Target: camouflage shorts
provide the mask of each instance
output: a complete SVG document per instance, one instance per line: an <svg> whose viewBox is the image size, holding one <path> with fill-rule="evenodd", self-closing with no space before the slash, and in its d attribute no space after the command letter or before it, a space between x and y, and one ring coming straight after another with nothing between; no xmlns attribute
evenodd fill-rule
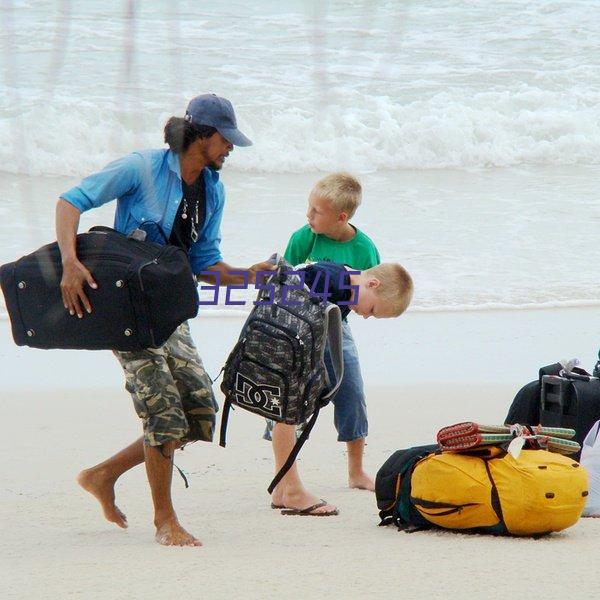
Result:
<svg viewBox="0 0 600 600"><path fill-rule="evenodd" d="M189 326L187 322L179 326L163 346L159 348L130 352L114 352L124 369L126 381L126 389L131 393L136 411L143 422L145 444L153 446L158 446L173 440L188 442L197 440L212 441L215 424L215 417L218 407L214 397L211 380L206 373L191 336Z"/></svg>

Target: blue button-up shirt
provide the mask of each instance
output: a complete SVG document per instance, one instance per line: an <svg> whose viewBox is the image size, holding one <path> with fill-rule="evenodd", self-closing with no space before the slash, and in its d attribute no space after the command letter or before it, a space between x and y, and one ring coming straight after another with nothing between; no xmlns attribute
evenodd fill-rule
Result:
<svg viewBox="0 0 600 600"><path fill-rule="evenodd" d="M109 163L104 169L83 179L80 184L59 196L74 206L81 212L100 206L117 198L114 228L126 235L139 227L147 231L149 240L164 243L170 236L182 196L182 182L178 155L167 149L156 149L136 152ZM224 188L217 172L209 168L204 168L206 208L205 220L198 239L190 248L189 255L192 271L197 274L223 259L220 250L220 226L225 199Z"/></svg>

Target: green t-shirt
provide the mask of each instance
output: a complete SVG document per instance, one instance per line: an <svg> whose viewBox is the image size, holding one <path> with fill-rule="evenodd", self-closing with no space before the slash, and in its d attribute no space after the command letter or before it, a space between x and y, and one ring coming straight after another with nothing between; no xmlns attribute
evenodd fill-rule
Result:
<svg viewBox="0 0 600 600"><path fill-rule="evenodd" d="M362 271L379 264L380 260L379 252L371 239L365 234L353 226L356 232L355 236L350 240L343 242L339 242L320 234L313 233L308 225L305 226L293 233L289 241L284 255L286 260L293 265L309 262L328 261L347 265L354 269Z"/></svg>

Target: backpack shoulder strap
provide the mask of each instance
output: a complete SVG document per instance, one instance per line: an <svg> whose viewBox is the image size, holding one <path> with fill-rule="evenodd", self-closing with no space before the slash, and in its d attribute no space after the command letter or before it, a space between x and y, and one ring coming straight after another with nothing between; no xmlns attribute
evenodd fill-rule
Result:
<svg viewBox="0 0 600 600"><path fill-rule="evenodd" d="M426 457L440 452L437 445L415 446L391 456L380 471L389 476L391 470L395 472L397 480L394 484L394 502L380 510L379 514L381 521L380 525L385 525L393 523L400 529L417 530L431 527L430 523L423 518L414 507L411 500L412 474L417 464ZM378 472L377 478L381 477Z"/></svg>
<svg viewBox="0 0 600 600"><path fill-rule="evenodd" d="M232 405L229 399L227 397L224 402L221 420L219 443L220 447L226 447L226 434L227 428L230 409L232 409Z"/></svg>
<svg viewBox="0 0 600 600"><path fill-rule="evenodd" d="M336 393L341 383L344 373L344 368L342 342L342 321L340 308L334 304L330 304L326 307L325 316L325 325L328 339L330 354L336 380L333 386L323 397L324 403L328 402Z"/></svg>
<svg viewBox="0 0 600 600"><path fill-rule="evenodd" d="M326 307L325 314L325 327L336 381L334 386L325 394L321 397L321 401L317 403L316 407L311 417L307 423L285 463L276 475L269 486L268 491L270 495L277 485L289 470L293 464L303 445L308 438L311 431L317 419L320 408L326 404L334 395L337 391L341 383L344 371L342 347L342 335L341 312L338 306L334 304L330 304Z"/></svg>
<svg viewBox="0 0 600 600"><path fill-rule="evenodd" d="M315 410L303 430L300 436L297 440L284 465L280 469L271 482L268 488L268 493L271 495L275 488L292 466L296 459L303 445L308 438L312 429L316 422L321 407L318 403Z"/></svg>

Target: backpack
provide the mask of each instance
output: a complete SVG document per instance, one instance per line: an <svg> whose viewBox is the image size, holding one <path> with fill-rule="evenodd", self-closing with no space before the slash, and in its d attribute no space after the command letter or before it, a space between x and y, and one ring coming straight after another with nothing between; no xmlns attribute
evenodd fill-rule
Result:
<svg viewBox="0 0 600 600"><path fill-rule="evenodd" d="M376 498L382 525L395 524L401 529L412 531L433 526L463 532L477 532L521 536L534 536L562 530L575 524L582 514L588 493L588 479L586 471L571 458L543 450L522 450L517 460L498 446L479 447L468 453L443 452L431 445L396 451L384 464L376 476Z"/></svg>
<svg viewBox="0 0 600 600"><path fill-rule="evenodd" d="M98 226L76 236L77 257L91 272L98 285L97 289L85 288L93 309L81 319L71 316L64 307L61 294L62 263L60 250L56 242L46 245L14 262L2 265L0 269L0 281L11 323L13 337L16 344L45 349L73 349L134 351L163 345L180 324L198 313L197 285L186 253L180 248L133 239L108 227Z"/></svg>
<svg viewBox="0 0 600 600"><path fill-rule="evenodd" d="M268 488L270 494L292 465L315 423L321 408L333 398L343 378L341 312L337 305L323 302L303 285L301 277L293 272L293 267L282 258L275 258L277 268L262 285L254 307L242 328L239 339L226 361L221 389L225 396L219 444L224 447L226 443L226 431L230 408L234 405L272 420L292 425L301 425L309 419L287 460ZM328 342L336 381L332 386L324 361L324 351Z"/></svg>

